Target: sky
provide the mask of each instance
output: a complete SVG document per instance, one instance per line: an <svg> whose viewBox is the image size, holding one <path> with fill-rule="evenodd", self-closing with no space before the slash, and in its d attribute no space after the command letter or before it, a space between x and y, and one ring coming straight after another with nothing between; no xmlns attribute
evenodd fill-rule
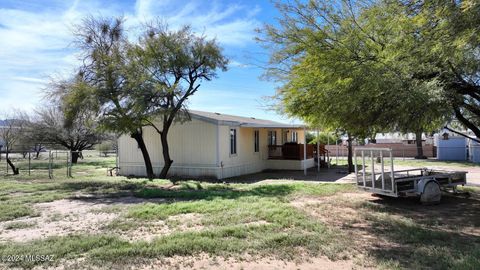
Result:
<svg viewBox="0 0 480 270"><path fill-rule="evenodd" d="M0 0L0 102L3 112L15 109L31 111L42 104L42 91L51 77L67 77L78 64L78 52L72 45L72 27L88 15L108 17L123 16L126 20L126 29L133 34L141 23L157 18L167 23L170 28L176 29L186 24L191 25L196 32L216 39L230 60L228 71L219 73L217 78L209 82L203 82L199 90L189 101L189 109L200 110L275 120L287 123L299 123L298 120L286 118L271 111L266 100L275 93L275 86L273 82L261 79L268 56L268 51L261 47L254 39L257 34L254 30L266 23L275 23L278 14L272 3L268 0L253 1L245 0L210 1L194 0L124 0L120 1L106 0L85 0L81 1L57 0L28 0L24 1L10 0Z"/></svg>

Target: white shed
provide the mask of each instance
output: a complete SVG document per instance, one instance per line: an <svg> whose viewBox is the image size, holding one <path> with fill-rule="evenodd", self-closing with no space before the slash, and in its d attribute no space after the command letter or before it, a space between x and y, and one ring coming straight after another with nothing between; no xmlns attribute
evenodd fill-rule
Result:
<svg viewBox="0 0 480 270"><path fill-rule="evenodd" d="M480 143L477 142L472 140L469 140L469 146L468 144L469 154L469 160L472 162L476 163L480 163Z"/></svg>
<svg viewBox="0 0 480 270"><path fill-rule="evenodd" d="M307 150L304 155L304 126L300 125L292 125L266 120L208 112L196 111L190 111L191 120L184 123L175 123L171 128L168 135L170 153L173 163L169 173L172 176L199 178L213 178L220 179L258 172L268 169L302 170L314 166L313 145L305 146ZM135 141L127 135L123 135L118 139L119 173L123 175L146 176L142 154ZM159 135L153 128L147 127L142 131L152 162L154 173L158 175L163 166L162 148Z"/></svg>

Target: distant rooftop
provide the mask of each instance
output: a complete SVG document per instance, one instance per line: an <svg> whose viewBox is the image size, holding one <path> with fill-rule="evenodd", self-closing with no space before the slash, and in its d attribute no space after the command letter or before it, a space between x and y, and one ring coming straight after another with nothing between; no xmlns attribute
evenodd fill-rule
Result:
<svg viewBox="0 0 480 270"><path fill-rule="evenodd" d="M303 128L305 125L297 124L295 125L291 124L287 124L269 120L259 119L252 117L247 117L237 116L219 113L213 112L198 111L194 110L188 110L192 118L202 120L216 124L223 125L227 125L247 127L260 128Z"/></svg>

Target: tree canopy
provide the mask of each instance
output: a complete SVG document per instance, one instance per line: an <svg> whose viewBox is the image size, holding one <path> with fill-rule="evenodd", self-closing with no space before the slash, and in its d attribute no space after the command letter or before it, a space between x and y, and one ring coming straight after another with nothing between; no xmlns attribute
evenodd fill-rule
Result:
<svg viewBox="0 0 480 270"><path fill-rule="evenodd" d="M479 5L471 1L454 2L450 1L363 1L345 0L313 1L276 4L282 15L278 26L267 25L260 31L262 36L258 39L272 49L270 64L267 74L279 80L282 84L278 91L279 106L285 113L302 118L312 124L332 129L337 128L345 130L352 137L367 137L379 131L398 131L419 133L438 129L454 115L467 126L475 120L471 116L479 108L475 102L476 90L465 95L459 85L472 86L478 68L477 37L471 37L478 20L473 14ZM469 117L469 121L462 121L462 116Z"/></svg>
<svg viewBox="0 0 480 270"><path fill-rule="evenodd" d="M164 161L164 166L158 177L165 178L173 162L170 158L168 140L168 132L174 121L182 121L189 120L188 110L186 106L188 98L196 93L200 87L200 83L204 80L208 81L216 77L217 70L226 71L228 61L215 40L209 40L202 36L197 36L192 32L190 27L186 26L176 31L171 31L164 25L157 22L149 26L132 52L138 61L137 69L143 71L145 82L142 82L147 102L142 103L145 111L150 111L151 114L159 117L160 121L154 120L148 120L149 125L155 129L160 136Z"/></svg>
<svg viewBox="0 0 480 270"><path fill-rule="evenodd" d="M61 147L72 151L71 156L71 163L77 163L80 151L91 149L97 144L101 142L103 138L103 134L99 130L95 115L90 112L85 111L76 115L75 119L71 119L69 124L67 126L64 112L60 107L54 106L48 106L37 110L35 120L29 123L28 128L30 130L35 130L35 134L41 134L43 140L42 142L47 144Z"/></svg>
<svg viewBox="0 0 480 270"><path fill-rule="evenodd" d="M208 40L204 37L195 35L188 26L174 31L169 30L167 26L156 22L146 24L139 28L141 34L138 41L129 41L127 33L123 30L123 18L106 19L89 17L85 19L82 24L77 26L75 33L77 46L82 50L83 63L74 79L74 87L53 95L61 97L68 118L73 118L75 114L85 108L96 113L101 126L106 130L120 134L129 134L137 143L143 155L147 175L150 179L154 177L153 169L148 150L143 138L143 128L149 126L155 129L161 138L164 161L164 167L159 176L165 177L173 161L170 157L167 137L170 126L176 121L183 121L189 119L185 101L199 89L201 80L209 80L215 77L218 69L225 70L227 61L215 40Z"/></svg>

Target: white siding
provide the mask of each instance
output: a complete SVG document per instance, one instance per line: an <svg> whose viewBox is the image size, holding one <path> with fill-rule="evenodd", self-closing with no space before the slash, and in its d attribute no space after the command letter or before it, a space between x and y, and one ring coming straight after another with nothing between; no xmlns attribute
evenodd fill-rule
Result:
<svg viewBox="0 0 480 270"><path fill-rule="evenodd" d="M271 160L267 160L266 165L267 169L278 170L302 170L306 167L309 168L314 167L315 163L314 159L312 157L311 159L303 160L277 160L275 159Z"/></svg>
<svg viewBox="0 0 480 270"><path fill-rule="evenodd" d="M174 162L171 170L171 174L204 176L211 176L216 175L209 170L216 167L216 125L195 119L181 124L176 122L171 128L168 135L169 147L171 158ZM138 147L136 141L132 139L129 135L124 135L119 138L119 157L120 173L123 175L146 175L145 171L142 153ZM159 135L151 126L144 129L144 139L156 174L159 173L164 164L161 144Z"/></svg>
<svg viewBox="0 0 480 270"><path fill-rule="evenodd" d="M268 154L266 144L266 132L260 128L259 152L254 152L254 128L246 128L238 127L220 126L220 138L219 142L220 148L220 164L224 166L221 169L221 174L219 178L225 178L245 174L253 173L262 171L264 168L264 161ZM232 128L237 129L237 154L233 155L230 154L230 129Z"/></svg>
<svg viewBox="0 0 480 270"><path fill-rule="evenodd" d="M270 163L268 159L268 131L277 131L277 146L285 143L282 137L282 129L255 128L220 126L220 161L223 166L218 178L226 178L246 174L260 172L266 169L282 169L303 170L303 162L292 160L285 160L284 163L291 163L291 165L285 167L279 166L275 166L279 163ZM230 155L230 128L237 128L237 155ZM254 152L254 130L259 130L260 135L259 142L259 152ZM303 129L297 129L298 135L298 143L303 143L304 140L303 135L304 134ZM313 167L313 158L307 162L307 167ZM291 140L290 135L293 129L290 129L287 142ZM273 164L276 168L269 168Z"/></svg>
<svg viewBox="0 0 480 270"><path fill-rule="evenodd" d="M219 126L209 122L194 119L182 124L178 123L172 126L168 136L171 157L174 162L170 170L169 175L216 178L221 179L246 174L259 172L269 168L276 169L303 169L304 163L300 161L284 160L282 164L290 163L284 166L277 162L268 161L268 130L277 130L277 146L285 143L281 129L254 128ZM135 141L128 135L124 135L119 138L119 158L120 174L142 176L146 175L142 154ZM152 127L146 127L144 131L144 139L151 158L155 174L159 173L163 166L163 160L162 149L159 135ZM237 128L237 154L230 155L230 128ZM254 130L259 130L259 152L254 152ZM297 129L298 135L298 143L304 143L303 129ZM287 142L291 140L291 130L289 130ZM313 159L307 162L308 167L312 166Z"/></svg>

